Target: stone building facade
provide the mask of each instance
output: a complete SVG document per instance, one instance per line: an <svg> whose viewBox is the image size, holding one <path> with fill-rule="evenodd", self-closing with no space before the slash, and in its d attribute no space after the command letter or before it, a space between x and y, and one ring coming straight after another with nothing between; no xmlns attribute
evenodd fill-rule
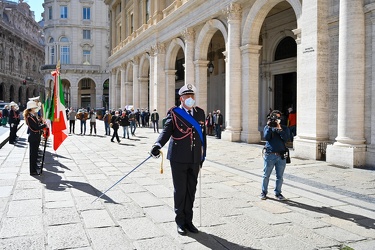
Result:
<svg viewBox="0 0 375 250"><path fill-rule="evenodd" d="M44 64L44 54L42 30L41 26L34 20L34 14L30 9L29 5L20 0L19 3L11 1L1 1L0 4L0 101L8 102L13 101L19 104L23 107L27 102L29 97L37 96L44 91L42 82L43 76L39 71L40 65Z"/></svg>
<svg viewBox="0 0 375 250"><path fill-rule="evenodd" d="M104 0L109 7L110 23L110 56L108 60L110 75L110 107L117 108L130 104L140 108L158 109L160 114L165 114L170 107L177 104L176 92L183 84L192 83L197 87L196 103L208 112L219 108L225 116L225 130L222 136L225 140L257 143L261 141L263 128L270 108L285 112L289 106L297 110L297 135L294 141L295 157L325 160L333 164L349 167L375 166L375 61L373 54L375 43L375 0L318 0L312 1L290 0L219 0L215 1L197 0Z"/></svg>
<svg viewBox="0 0 375 250"><path fill-rule="evenodd" d="M58 0L44 0L44 11L43 16L45 21L44 25L45 47L45 65L41 66L44 73L44 82L46 87L51 90L51 86L53 86L53 79L50 73L54 70L59 59L62 66L60 72L65 94L65 102L67 107L79 108L84 107L97 108L108 107L108 84L107 59L109 55L109 28L108 9L102 0L77 1L69 0L60 1Z"/></svg>

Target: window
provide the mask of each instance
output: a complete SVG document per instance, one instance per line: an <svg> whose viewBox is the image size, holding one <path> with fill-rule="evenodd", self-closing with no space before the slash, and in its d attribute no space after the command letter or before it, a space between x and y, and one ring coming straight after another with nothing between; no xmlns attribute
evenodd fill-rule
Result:
<svg viewBox="0 0 375 250"><path fill-rule="evenodd" d="M68 17L68 7L66 6L60 6L60 18L65 19L69 18Z"/></svg>
<svg viewBox="0 0 375 250"><path fill-rule="evenodd" d="M131 13L130 18L130 27L131 25L130 30L130 34L132 34L134 30L134 18L133 13Z"/></svg>
<svg viewBox="0 0 375 250"><path fill-rule="evenodd" d="M150 17L150 1L148 0L146 0L146 8L145 12L146 22L146 24L149 19Z"/></svg>
<svg viewBox="0 0 375 250"><path fill-rule="evenodd" d="M289 58L296 57L297 55L297 45L295 39L294 39L291 37L286 37L280 41L277 47L275 54L275 61Z"/></svg>
<svg viewBox="0 0 375 250"><path fill-rule="evenodd" d="M9 56L9 70L12 71L14 70L14 61L15 59L13 49L10 49Z"/></svg>
<svg viewBox="0 0 375 250"><path fill-rule="evenodd" d="M91 31L89 30L83 30L83 39L91 39Z"/></svg>
<svg viewBox="0 0 375 250"><path fill-rule="evenodd" d="M90 20L91 18L91 12L89 7L83 7L83 20Z"/></svg>
<svg viewBox="0 0 375 250"><path fill-rule="evenodd" d="M85 64L89 65L90 63L90 57L91 53L90 50L83 50L83 64Z"/></svg>
<svg viewBox="0 0 375 250"><path fill-rule="evenodd" d="M65 45L60 47L60 56L61 64L70 64L70 47Z"/></svg>
<svg viewBox="0 0 375 250"><path fill-rule="evenodd" d="M54 40L55 39L51 38L49 40L50 60L50 64L54 64L55 62L55 52L56 54L55 49Z"/></svg>
<svg viewBox="0 0 375 250"><path fill-rule="evenodd" d="M90 89L91 85L91 80L87 78L83 79L82 78L81 85L81 90L86 89Z"/></svg>
<svg viewBox="0 0 375 250"><path fill-rule="evenodd" d="M70 64L70 50L69 39L66 37L61 37L60 40L60 60L61 64Z"/></svg>
<svg viewBox="0 0 375 250"><path fill-rule="evenodd" d="M53 64L55 63L55 48L56 47L52 46L50 48L50 63Z"/></svg>
<svg viewBox="0 0 375 250"><path fill-rule="evenodd" d="M48 18L49 20L53 19L53 16L52 7L48 7Z"/></svg>

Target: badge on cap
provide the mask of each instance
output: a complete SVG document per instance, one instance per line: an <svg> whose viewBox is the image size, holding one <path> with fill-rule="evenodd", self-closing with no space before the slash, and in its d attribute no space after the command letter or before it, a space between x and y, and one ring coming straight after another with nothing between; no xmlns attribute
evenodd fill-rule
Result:
<svg viewBox="0 0 375 250"><path fill-rule="evenodd" d="M187 94L195 94L195 90L196 90L195 86L189 83L190 84L184 85L184 86L180 88L179 93L180 96Z"/></svg>

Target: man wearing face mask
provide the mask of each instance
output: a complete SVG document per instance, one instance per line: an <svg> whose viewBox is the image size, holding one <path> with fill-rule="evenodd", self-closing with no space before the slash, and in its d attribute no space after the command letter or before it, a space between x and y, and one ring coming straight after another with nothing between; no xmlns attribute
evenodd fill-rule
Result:
<svg viewBox="0 0 375 250"><path fill-rule="evenodd" d="M284 156L286 149L285 144L289 138L289 131L288 127L280 124L281 120L281 112L277 110L273 110L269 115L267 124L264 128L264 136L266 143L264 150L264 164L262 186L262 192L260 198L263 200L267 199L268 186L269 182L269 178L271 174L274 167L275 167L276 174L275 197L279 200L285 200L285 197L281 193L281 189L283 182L283 176L286 164L286 160Z"/></svg>
<svg viewBox="0 0 375 250"><path fill-rule="evenodd" d="M174 201L175 219L177 226L177 232L181 235L186 235L188 230L193 233L198 233L198 229L192 224L193 216L193 206L195 198L198 174L205 158L206 146L206 138L205 113L201 108L194 106L195 102L195 86L188 84L182 87L179 91L181 105L177 107L173 107L168 111L164 128L162 132L156 141L152 148L151 153L154 157L158 157L160 153L160 149L170 140L167 157L170 161L174 188Z"/></svg>

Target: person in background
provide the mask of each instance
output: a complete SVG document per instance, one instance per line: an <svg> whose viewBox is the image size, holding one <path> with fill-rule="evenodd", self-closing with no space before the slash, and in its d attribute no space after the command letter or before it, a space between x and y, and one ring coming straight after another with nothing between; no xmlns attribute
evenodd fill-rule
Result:
<svg viewBox="0 0 375 250"><path fill-rule="evenodd" d="M20 121L18 106L15 102L12 102L8 105L10 106L9 117L8 122L10 126L9 143L10 144L15 144L17 137L16 132L17 134L18 125Z"/></svg>
<svg viewBox="0 0 375 250"><path fill-rule="evenodd" d="M151 120L153 124L154 132L155 134L156 132L159 133L158 123L159 121L159 114L158 114L156 109L154 109L152 114L151 115Z"/></svg>
<svg viewBox="0 0 375 250"><path fill-rule="evenodd" d="M114 138L116 137L117 142L120 143L120 140L118 135L118 131L120 122L119 111L115 111L115 115L113 117L112 115L111 121L113 132L112 139L111 137L111 142L114 142Z"/></svg>
<svg viewBox="0 0 375 250"><path fill-rule="evenodd" d="M103 118L104 123L105 127L105 135L111 136L110 135L110 125L109 125L111 121L111 118L112 116L108 110L104 112L106 113L105 114Z"/></svg>
<svg viewBox="0 0 375 250"><path fill-rule="evenodd" d="M122 111L122 114L120 118L120 126L124 127L123 128L123 138L125 138L129 139L129 126L130 124L127 112L126 111Z"/></svg>
<svg viewBox="0 0 375 250"><path fill-rule="evenodd" d="M289 109L288 107L288 118L287 125L290 131L290 141L293 142L294 138L295 135L296 137L296 113L291 106Z"/></svg>
<svg viewBox="0 0 375 250"><path fill-rule="evenodd" d="M71 134L73 130L73 134L75 134L75 122L77 113L71 106L70 109L68 113L68 116L67 116L69 120L69 127L70 131L69 134Z"/></svg>
<svg viewBox="0 0 375 250"><path fill-rule="evenodd" d="M216 114L215 125L216 137L217 139L221 139L221 135L223 122L223 117L219 109L218 111L217 109Z"/></svg>
<svg viewBox="0 0 375 250"><path fill-rule="evenodd" d="M269 182L269 178L272 172L273 168L275 168L276 176L276 183L274 192L275 196L278 200L285 200L285 198L282 194L283 177L286 164L285 155L286 148L285 143L288 141L290 132L287 126L281 125L281 112L277 110L273 110L268 118L267 124L264 128L264 137L266 141L266 144L264 148L264 164L262 182L262 191L260 197L263 200L267 199L268 187Z"/></svg>
<svg viewBox="0 0 375 250"><path fill-rule="evenodd" d="M90 135L92 135L92 130L94 130L95 135L97 134L96 127L96 113L94 109L91 109L89 113L90 127Z"/></svg>

